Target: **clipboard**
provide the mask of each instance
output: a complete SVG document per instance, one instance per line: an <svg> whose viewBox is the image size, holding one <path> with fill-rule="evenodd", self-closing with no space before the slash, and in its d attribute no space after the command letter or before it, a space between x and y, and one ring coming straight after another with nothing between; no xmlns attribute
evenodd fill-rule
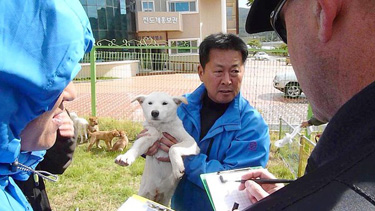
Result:
<svg viewBox="0 0 375 211"><path fill-rule="evenodd" d="M231 211L236 202L239 210L246 208L252 204L250 200L248 199L245 191L239 191L238 188L240 183L234 181L241 179L241 176L245 174L250 170L263 168L260 166L252 167L222 171L210 173L202 174L200 176L202 182L212 206L215 211ZM224 184L220 179L221 175L226 181Z"/></svg>
<svg viewBox="0 0 375 211"><path fill-rule="evenodd" d="M150 200L138 195L135 194L133 195L127 199L117 211L127 211L131 210L144 211L175 211L170 208L169 208Z"/></svg>

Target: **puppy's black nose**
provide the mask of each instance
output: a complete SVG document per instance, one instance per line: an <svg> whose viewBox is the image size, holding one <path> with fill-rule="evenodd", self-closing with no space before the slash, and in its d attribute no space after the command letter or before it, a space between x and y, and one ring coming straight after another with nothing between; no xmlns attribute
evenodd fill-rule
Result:
<svg viewBox="0 0 375 211"><path fill-rule="evenodd" d="M152 117L156 118L157 116L158 118L159 112L160 111L155 110L151 111L151 113Z"/></svg>

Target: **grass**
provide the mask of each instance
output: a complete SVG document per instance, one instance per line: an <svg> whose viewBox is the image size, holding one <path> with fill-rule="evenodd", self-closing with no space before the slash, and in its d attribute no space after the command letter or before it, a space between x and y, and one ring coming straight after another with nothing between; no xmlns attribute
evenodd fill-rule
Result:
<svg viewBox="0 0 375 211"><path fill-rule="evenodd" d="M46 182L46 187L50 202L53 210L60 211L76 210L85 211L92 211L96 210L105 211L110 211L117 210L126 199L132 195L137 193L142 175L145 159L139 158L129 167L121 167L115 164L114 159L122 152L111 152L107 151L103 141L101 143L102 149L99 149L94 146L90 153L87 150L87 143L82 144L77 146L72 163L56 183ZM136 135L143 129L141 124L128 121L121 121L110 119L100 118L99 122L101 130L117 129L126 131L130 142L134 142ZM272 144L270 158L267 168L278 177L291 179L293 176L275 152L276 150ZM275 141L278 137L278 133L271 133L271 140ZM131 148L128 145L127 149Z"/></svg>

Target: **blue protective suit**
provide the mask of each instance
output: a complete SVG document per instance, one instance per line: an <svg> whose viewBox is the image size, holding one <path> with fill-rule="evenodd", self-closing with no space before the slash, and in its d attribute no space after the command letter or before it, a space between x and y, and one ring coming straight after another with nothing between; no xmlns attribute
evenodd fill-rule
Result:
<svg viewBox="0 0 375 211"><path fill-rule="evenodd" d="M79 62L85 52L89 52L94 42L90 25L86 14L78 0L0 0L0 100L1 104L0 111L0 210L33 210L19 188L15 185L13 178L20 180L26 180L30 174L14 168L13 162L17 161L28 166L35 167L43 157L45 151L25 152L20 152L20 133L29 122L44 112L51 109L66 86L76 75L81 68Z"/></svg>
<svg viewBox="0 0 375 211"><path fill-rule="evenodd" d="M225 170L255 166L265 166L268 160L270 143L269 131L268 126L258 111L255 110L239 93L230 104L225 112L214 124L203 139L199 140L201 130L200 123L201 97L205 90L205 86L202 84L192 93L186 96L188 100L188 105L182 104L178 109L178 115L183 122L184 126L187 131L196 141L200 147L201 153L196 156L190 156L184 159L185 169L185 173L176 190L172 199L172 208L178 211L183 211L190 210L194 211L201 210L213 210L200 178L200 174ZM206 153L212 139L212 147L208 156Z"/></svg>

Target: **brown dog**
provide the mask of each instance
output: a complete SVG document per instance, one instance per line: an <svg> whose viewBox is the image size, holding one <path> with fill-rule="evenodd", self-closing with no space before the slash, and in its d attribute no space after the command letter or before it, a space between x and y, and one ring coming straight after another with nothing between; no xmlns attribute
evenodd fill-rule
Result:
<svg viewBox="0 0 375 211"><path fill-rule="evenodd" d="M92 116L90 117L89 118L89 122L88 131L92 133L95 132L99 131L98 118L93 116Z"/></svg>
<svg viewBox="0 0 375 211"><path fill-rule="evenodd" d="M113 146L112 149L112 151L123 151L123 149L127 147L128 143L129 142L127 137L125 131L120 131L120 137Z"/></svg>
<svg viewBox="0 0 375 211"><path fill-rule="evenodd" d="M100 140L104 140L106 144L108 150L111 150L112 146L112 139L115 137L119 137L120 135L119 131L117 130L113 130L111 131L99 131L92 133L89 132L90 136L91 136L89 140L89 145L87 150L90 151L94 143L96 143L97 147L100 148L102 148L98 145Z"/></svg>
<svg viewBox="0 0 375 211"><path fill-rule="evenodd" d="M98 118L94 116L90 116L92 117L89 117L89 123L87 129L88 137L90 140L91 134L92 133L97 132L99 131ZM96 142L96 146L99 148L100 148L98 144L100 142Z"/></svg>

